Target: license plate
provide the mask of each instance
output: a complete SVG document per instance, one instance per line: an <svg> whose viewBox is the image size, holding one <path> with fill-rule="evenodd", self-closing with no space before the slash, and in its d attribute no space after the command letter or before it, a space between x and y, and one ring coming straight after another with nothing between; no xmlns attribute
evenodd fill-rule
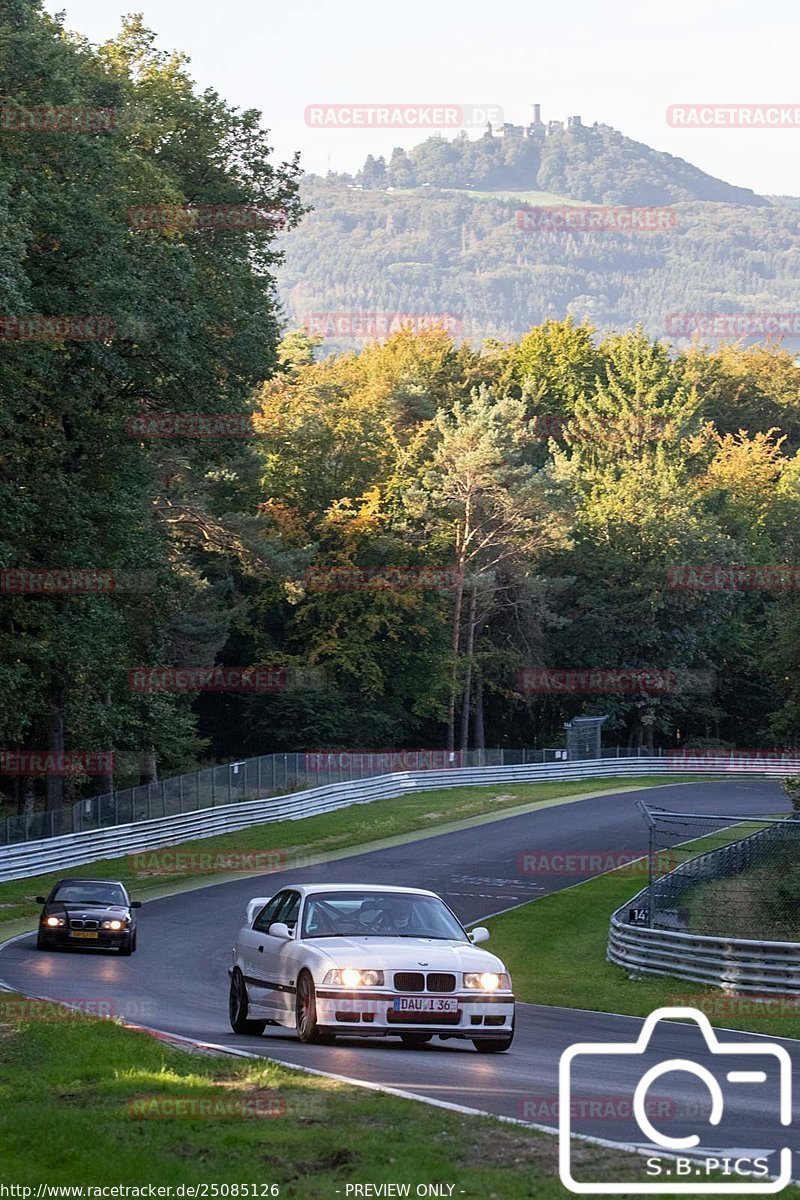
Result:
<svg viewBox="0 0 800 1200"><path fill-rule="evenodd" d="M74 938L91 939L97 939L99 935L97 931L71 931L70 936Z"/></svg>
<svg viewBox="0 0 800 1200"><path fill-rule="evenodd" d="M441 1013L456 1013L458 1009L458 1002L456 998L426 997L396 997L393 1002L394 1011L405 1012L415 1012L426 1013L430 1012Z"/></svg>

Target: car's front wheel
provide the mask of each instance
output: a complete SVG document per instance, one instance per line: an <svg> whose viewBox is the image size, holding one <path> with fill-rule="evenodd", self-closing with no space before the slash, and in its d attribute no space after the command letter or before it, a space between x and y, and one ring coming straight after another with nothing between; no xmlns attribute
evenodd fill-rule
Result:
<svg viewBox="0 0 800 1200"><path fill-rule="evenodd" d="M316 995L313 979L308 971L304 970L300 974L297 981L296 1000L296 1027L299 1040L304 1043L318 1042L323 1040L319 1032L317 1022Z"/></svg>
<svg viewBox="0 0 800 1200"><path fill-rule="evenodd" d="M124 943L120 945L119 950L120 955L125 956L131 956L136 950L136 936L134 932L133 936Z"/></svg>
<svg viewBox="0 0 800 1200"><path fill-rule="evenodd" d="M268 1023L264 1020L257 1020L249 1018L249 1002L245 982L239 969L235 968L231 976L229 999L229 1019L232 1030L238 1034L262 1035Z"/></svg>

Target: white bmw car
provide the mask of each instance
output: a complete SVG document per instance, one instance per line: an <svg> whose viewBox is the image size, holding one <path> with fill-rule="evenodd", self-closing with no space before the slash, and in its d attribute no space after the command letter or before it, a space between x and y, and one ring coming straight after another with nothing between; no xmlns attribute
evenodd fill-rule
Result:
<svg viewBox="0 0 800 1200"><path fill-rule="evenodd" d="M433 892L399 887L305 884L284 888L272 898L255 898L247 905L247 921L237 935L230 974L230 1024L237 1034L261 1034L269 1024L295 1029L302 1042L329 1041L337 1035L374 1037L399 1036L407 1046L418 1047L432 1039L470 1039L478 1051L489 1053L507 1050L513 1041L515 1009L510 977L501 960L475 946L490 936L482 926L468 934L443 900Z"/></svg>

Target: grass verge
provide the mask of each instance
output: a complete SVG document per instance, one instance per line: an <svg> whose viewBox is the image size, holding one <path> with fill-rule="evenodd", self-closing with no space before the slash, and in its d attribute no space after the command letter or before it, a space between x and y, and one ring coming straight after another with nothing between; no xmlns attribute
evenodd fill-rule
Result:
<svg viewBox="0 0 800 1200"><path fill-rule="evenodd" d="M795 843L769 848L760 864L732 877L710 881L699 885L683 897L683 906L689 911L689 924L692 931L715 936L732 936L748 939L775 941L792 941L797 939L800 926L800 863L797 858L800 839L794 838Z"/></svg>
<svg viewBox="0 0 800 1200"><path fill-rule="evenodd" d="M55 1006L41 1006L38 1020L22 1016L23 999L0 992L0 1179L7 1183L100 1186L110 1185L247 1184L259 1188L240 1195L332 1200L350 1182L411 1184L451 1183L453 1196L554 1200L570 1195L557 1180L557 1139L537 1131L454 1112L304 1074L268 1062L188 1054L111 1022L94 1020ZM578 1141L574 1150L582 1177L619 1180L643 1177L642 1159L608 1148Z"/></svg>
<svg viewBox="0 0 800 1200"><path fill-rule="evenodd" d="M31 878L0 883L0 940L18 931L10 925L26 919L33 928L36 916L34 896L47 893L54 882L64 876L113 878L123 881L138 898L152 897L187 886L199 886L247 874L264 874L273 863L289 868L307 858L335 853L372 842L422 831L426 833L456 822L500 814L527 805L534 807L594 792L613 791L706 779L702 776L644 777L631 778L613 777L588 781L554 781L510 786L501 792L497 785L443 789L358 805L325 814L294 820L285 820L169 847L166 852L147 851L142 866L137 866L137 856L118 857Z"/></svg>
<svg viewBox="0 0 800 1200"><path fill-rule="evenodd" d="M666 976L629 977L624 969L605 961L610 914L631 899L646 883L641 873L623 868L574 887L531 902L487 922L493 937L489 948L506 962L512 974L517 999L529 1002L645 1017L658 1006L681 1004L701 1008L719 1026L785 1037L800 1038L800 1007L790 1001L766 1003L726 995L720 990ZM758 824L743 825L700 839L669 853L678 861L756 831Z"/></svg>

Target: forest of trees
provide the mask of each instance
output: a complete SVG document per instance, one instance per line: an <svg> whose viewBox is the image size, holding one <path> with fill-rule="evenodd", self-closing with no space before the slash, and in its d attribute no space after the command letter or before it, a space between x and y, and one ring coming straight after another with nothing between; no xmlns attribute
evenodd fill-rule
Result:
<svg viewBox="0 0 800 1200"><path fill-rule="evenodd" d="M313 209L297 229L281 239L287 258L279 274L279 292L290 321L300 326L317 312L446 313L458 315L464 335L477 347L485 337L518 338L533 324L571 314L578 321L588 320L603 333L640 324L655 338L671 335L671 313L800 313L800 212L786 204L758 206L700 201L673 204L670 213L674 226L663 230L586 232L519 228L526 201L514 198L513 190L495 197L433 187L409 191L354 190L341 182L309 177L301 185L302 200ZM355 343L333 338L325 346L335 350L352 349ZM786 342L800 350L800 335Z"/></svg>
<svg viewBox="0 0 800 1200"><path fill-rule="evenodd" d="M771 566L797 563L800 532L800 367L779 346L691 346L678 352L638 327L607 335L558 313L517 337L474 345L439 330L400 333L355 352L329 356L299 328L285 334L274 285L280 255L274 229L132 229L125 214L133 204L228 204L283 211L288 228L304 221L296 163L273 165L258 113L235 111L213 92L195 93L182 58L160 53L138 18L99 50L65 33L33 0L6 0L0 49L1 90L17 104L77 104L118 111L113 130L70 134L2 129L2 313L109 317L116 331L86 341L62 336L1 340L0 571L105 571L140 583L96 592L13 592L0 595L1 750L112 751L137 764L117 785L277 749L551 745L572 714L607 712L606 739L624 744L680 745L710 739L746 746L793 745L799 732L800 594L783 580L713 588L673 586L670 569L706 565ZM537 668L632 668L714 680L713 686L602 695L525 695L519 672ZM286 684L274 691L177 693L131 687L133 669L211 665L277 671ZM111 779L0 774L5 806L59 805L86 790L107 791ZM212 416L209 428L235 436L163 436L175 413ZM447 214L428 211L432 238L450 237ZM729 271L749 270L730 232ZM422 308L437 308L421 280Z"/></svg>
<svg viewBox="0 0 800 1200"><path fill-rule="evenodd" d="M396 147L388 161L370 154L352 181L350 176L330 174L329 181L352 182L367 189L430 187L440 188L541 190L577 200L610 205L660 205L699 200L744 205L767 204L767 200L746 189L716 179L686 161L634 141L610 127L596 123L592 126L577 125L545 134L543 125L538 137L512 133L502 137L490 131L473 140L464 133L450 141L442 136L429 138L408 151Z"/></svg>

